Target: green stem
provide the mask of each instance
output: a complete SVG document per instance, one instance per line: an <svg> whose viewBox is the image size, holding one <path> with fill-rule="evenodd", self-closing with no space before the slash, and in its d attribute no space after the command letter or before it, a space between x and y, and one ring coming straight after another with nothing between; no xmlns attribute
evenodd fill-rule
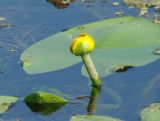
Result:
<svg viewBox="0 0 160 121"><path fill-rule="evenodd" d="M89 102L87 109L88 115L92 115L96 110L96 103L99 96L101 90L101 86L93 86L92 89Z"/></svg>
<svg viewBox="0 0 160 121"><path fill-rule="evenodd" d="M97 72L91 59L89 54L84 54L81 56L85 66L89 75L93 85L101 85L101 80L100 80Z"/></svg>

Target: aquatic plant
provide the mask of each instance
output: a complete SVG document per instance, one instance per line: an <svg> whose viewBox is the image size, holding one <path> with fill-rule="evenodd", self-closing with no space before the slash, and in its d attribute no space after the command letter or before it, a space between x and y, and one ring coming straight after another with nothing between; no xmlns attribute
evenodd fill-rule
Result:
<svg viewBox="0 0 160 121"><path fill-rule="evenodd" d="M91 53L91 56L100 78L104 77L116 72L120 72L125 71L131 67L142 66L148 64L157 60L160 58L156 51L159 47L160 39L160 25L156 24L151 21L144 18L126 17L122 17L120 18L108 19L96 22L83 25L69 29L63 32L60 32L49 37L35 44L28 48L22 53L21 58L23 65L24 70L29 74L36 74L54 71L66 68L78 63L81 62L81 59L75 57L70 53L69 48L72 42L73 38L77 37L81 33L87 33L91 35L95 40L96 44L95 46L94 53ZM85 68L85 66L83 66L81 71L83 75L88 77L88 73Z"/></svg>
<svg viewBox="0 0 160 121"><path fill-rule="evenodd" d="M89 53L92 52L95 46L95 42L94 40L89 34L81 33L78 37L74 39L71 45L70 50L73 54L77 56L81 56L84 64L89 75L91 80L92 80L92 85L101 85L101 80L99 78L98 74L90 57Z"/></svg>
<svg viewBox="0 0 160 121"><path fill-rule="evenodd" d="M24 70L29 74L35 74L47 72L54 71L69 67L81 61L79 58L75 58L69 51L70 44L72 43L70 50L73 54L77 55L81 55L84 62L82 69L82 74L88 77L88 71L93 84L99 84L95 80L113 73L126 71L131 68L134 67L146 65L159 59L159 55L160 31L160 25L156 24L151 21L144 18L126 17L120 17L122 18L109 19L80 26L72 28L62 32L60 32L48 38L41 41L26 49L21 56L21 62L22 60ZM99 94L99 93L95 87L92 91L88 108L88 114L92 114L95 109L96 100ZM79 117L73 116L71 120L82 120L87 121L97 119L97 116L85 116ZM92 71L94 70L96 77L92 76L90 70L85 68L88 62L89 59L89 63L95 64L95 67ZM86 55L93 50L94 44L93 37L96 43L94 53L91 53L92 62L90 58L83 57L82 54ZM91 46L89 46L85 43L90 43ZM82 33L88 33L86 34L80 34ZM83 41L85 46L83 47ZM73 42L71 41L75 38ZM88 49L85 47L89 47ZM117 94L115 94L118 98ZM120 99L121 102L121 96Z"/></svg>
<svg viewBox="0 0 160 121"><path fill-rule="evenodd" d="M160 103L153 103L155 104L150 104L152 105L148 106L146 108L145 107L141 113L141 121L158 121L160 118Z"/></svg>
<svg viewBox="0 0 160 121"><path fill-rule="evenodd" d="M7 109L11 108L9 107L18 101L20 99L18 97L8 96L0 96L0 114L4 113L5 112L9 110Z"/></svg>

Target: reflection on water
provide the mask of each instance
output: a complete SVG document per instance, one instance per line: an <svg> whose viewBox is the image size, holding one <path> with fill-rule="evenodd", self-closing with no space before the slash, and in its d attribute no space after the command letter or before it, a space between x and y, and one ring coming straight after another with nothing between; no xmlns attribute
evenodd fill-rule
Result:
<svg viewBox="0 0 160 121"><path fill-rule="evenodd" d="M71 2L75 2L75 0L47 0L47 2L51 3L56 7L59 9L63 9L68 7Z"/></svg>

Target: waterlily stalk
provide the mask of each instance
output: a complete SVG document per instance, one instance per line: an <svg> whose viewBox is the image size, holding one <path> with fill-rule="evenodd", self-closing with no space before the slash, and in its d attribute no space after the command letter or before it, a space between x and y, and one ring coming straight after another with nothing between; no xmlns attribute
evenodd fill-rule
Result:
<svg viewBox="0 0 160 121"><path fill-rule="evenodd" d="M92 82L92 85L101 85L101 80L99 78L98 74L94 65L89 54L91 52L92 52L95 46L95 42L93 38L88 34L85 33L81 33L78 37L74 39L71 45L70 50L73 54L77 56L81 56L82 59L88 73Z"/></svg>
<svg viewBox="0 0 160 121"><path fill-rule="evenodd" d="M88 103L87 109L88 115L90 115L94 114L94 113L96 110L96 103L98 99L101 89L101 86L93 86L92 89L90 96L89 105Z"/></svg>

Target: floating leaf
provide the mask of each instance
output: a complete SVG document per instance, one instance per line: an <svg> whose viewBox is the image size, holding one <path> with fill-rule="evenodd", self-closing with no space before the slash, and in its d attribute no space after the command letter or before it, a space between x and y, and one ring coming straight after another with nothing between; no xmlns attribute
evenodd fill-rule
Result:
<svg viewBox="0 0 160 121"><path fill-rule="evenodd" d="M158 59L160 58L160 56L156 54L154 54L155 49L160 45L156 45L154 46L142 48L136 48L124 49L126 48L120 49L98 49L94 52L93 52L91 56L94 64L101 78L102 77L112 74L111 73L117 72L121 72L117 70L121 70L122 72L127 70L128 69L124 67L133 67L140 66L153 62ZM83 66L82 71L82 73L86 76L88 76L88 74L86 70L85 66Z"/></svg>
<svg viewBox="0 0 160 121"><path fill-rule="evenodd" d="M55 70L57 70L65 68L77 63L80 62L80 59L75 57L70 52L69 48L72 40L72 36L63 32L61 32L59 33L54 35L44 40L37 43L29 48L22 54L21 59L23 63L23 67L26 72L30 74L33 74L47 72Z"/></svg>
<svg viewBox="0 0 160 121"><path fill-rule="evenodd" d="M38 92L31 94L27 96L24 100L27 106L34 112L38 112L42 114L43 115L47 115L58 110L59 109L67 103L67 100L58 96L54 95L50 93L44 92Z"/></svg>
<svg viewBox="0 0 160 121"><path fill-rule="evenodd" d="M128 48L137 48L144 47L157 44L158 43L160 43L160 33L159 35L160 29L160 25L158 24L156 24L149 20L143 18L127 17L120 17L122 18L108 19L88 24L73 28L72 28L67 31L66 32L70 34L75 38L77 36L81 33L88 33L91 35L92 35L96 42L96 49L101 49Z"/></svg>
<svg viewBox="0 0 160 121"><path fill-rule="evenodd" d="M145 108L141 113L141 121L159 121L160 117L160 103L157 103L153 104Z"/></svg>
<svg viewBox="0 0 160 121"><path fill-rule="evenodd" d="M123 121L121 120L110 117L106 116L89 115L75 115L77 116L72 116L71 120L69 121Z"/></svg>
<svg viewBox="0 0 160 121"><path fill-rule="evenodd" d="M0 96L0 114L6 112L12 104L16 102L18 99L18 97L8 96Z"/></svg>
<svg viewBox="0 0 160 121"><path fill-rule="evenodd" d="M70 53L69 49L72 39L79 35L81 33L87 33L91 35L95 39L96 43L96 48L92 55L91 55L95 64L97 69L98 69L101 76L105 76L109 74L112 68L113 67L118 69L127 66L141 66L152 62L159 58L159 56L153 54L155 49L159 48L160 39L160 25L152 22L144 18L126 17L120 17L122 18L108 19L104 20L84 25L72 28L66 31L58 33L52 36L37 43L29 48L22 54L21 58L23 65L25 71L30 74L34 74L46 72L53 71L65 68L80 62L80 58L74 56ZM134 63L132 59L136 60Z"/></svg>

